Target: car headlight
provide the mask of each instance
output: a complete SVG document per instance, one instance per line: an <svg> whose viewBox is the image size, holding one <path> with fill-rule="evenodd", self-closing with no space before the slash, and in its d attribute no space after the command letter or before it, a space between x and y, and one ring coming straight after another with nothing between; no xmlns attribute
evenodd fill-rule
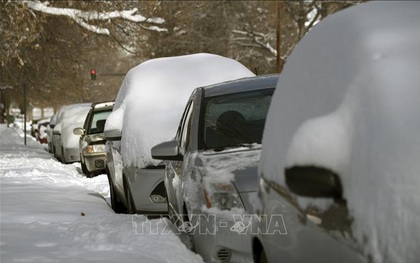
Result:
<svg viewBox="0 0 420 263"><path fill-rule="evenodd" d="M89 153L96 153L105 152L105 145L103 144L97 144L95 145L88 145L86 148L86 152Z"/></svg>
<svg viewBox="0 0 420 263"><path fill-rule="evenodd" d="M207 208L215 207L221 210L230 210L233 208L239 208L243 209L244 207L242 202L233 184L231 183L218 183L216 184L212 184L205 189L204 192L206 203Z"/></svg>

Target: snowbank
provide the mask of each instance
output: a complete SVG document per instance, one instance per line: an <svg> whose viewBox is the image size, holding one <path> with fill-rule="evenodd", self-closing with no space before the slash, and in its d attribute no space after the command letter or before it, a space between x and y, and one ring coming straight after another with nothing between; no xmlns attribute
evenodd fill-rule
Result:
<svg viewBox="0 0 420 263"><path fill-rule="evenodd" d="M0 124L0 177L1 189L0 193L1 207L0 219L1 225L1 262L144 262L203 262L200 257L187 249L180 239L173 232L170 222L164 219L147 221L144 216L136 216L115 214L101 195L109 196L107 177L103 175L90 179L83 176L78 164L64 165L58 162L37 142L30 140L27 146L23 145L22 132Z"/></svg>
<svg viewBox="0 0 420 263"><path fill-rule="evenodd" d="M113 111L107 120L105 130L122 129L122 138L121 151L123 159L125 165L134 165L143 167L151 163L156 164L160 162L152 159L150 151L153 146L164 141L170 140L175 134L187 101L193 90L198 87L235 79L254 76L254 74L241 64L234 60L211 54L196 54L183 56L153 59L145 62L135 67L128 72L118 94Z"/></svg>

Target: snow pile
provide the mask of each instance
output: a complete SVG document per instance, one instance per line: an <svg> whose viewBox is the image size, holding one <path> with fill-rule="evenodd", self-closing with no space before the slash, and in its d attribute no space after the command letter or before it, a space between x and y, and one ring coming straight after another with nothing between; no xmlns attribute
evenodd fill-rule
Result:
<svg viewBox="0 0 420 263"><path fill-rule="evenodd" d="M195 54L176 57L160 58L147 61L131 69L126 76L116 99L113 111L107 120L105 130L111 130L115 129L122 130L122 138L121 151L125 165L133 165L144 167L151 163L157 164L161 161L151 159L150 151L153 146L164 141L170 140L175 134L184 109L188 99L195 88L235 79L254 76L254 74L237 61L212 54Z"/></svg>
<svg viewBox="0 0 420 263"><path fill-rule="evenodd" d="M352 234L365 255L371 257L374 262L418 262L420 258L420 197L417 193L420 186L420 138L419 134L420 126L420 74L420 33L417 26L420 22L420 2L375 2L354 7L327 18L305 36L290 56L277 86L268 115L264 135L259 173L285 187L284 169L294 165L316 165L334 170L340 177L352 222ZM311 199L311 204L322 208L325 200Z"/></svg>
<svg viewBox="0 0 420 263"><path fill-rule="evenodd" d="M31 140L28 146L23 145L20 131L0 125L0 177L1 189L0 193L1 207L0 221L1 225L1 262L170 262L202 262L201 258L187 249L177 236L173 232L173 228L168 221L163 219L147 221L144 216L136 216L115 214L100 194L89 190L101 191L103 195L109 196L106 174L91 179L84 177L80 170L79 164L64 165L52 159L51 155L37 142ZM156 248L164 248L157 252Z"/></svg>

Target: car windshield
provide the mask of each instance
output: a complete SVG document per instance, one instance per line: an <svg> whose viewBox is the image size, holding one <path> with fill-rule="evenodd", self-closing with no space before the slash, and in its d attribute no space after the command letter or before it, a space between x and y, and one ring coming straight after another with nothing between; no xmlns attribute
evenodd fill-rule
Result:
<svg viewBox="0 0 420 263"><path fill-rule="evenodd" d="M205 149L221 150L227 148L248 145L255 143L261 143L264 126L267 113L271 100L274 89L273 88L238 93L205 98L201 124L202 122L202 139Z"/></svg>
<svg viewBox="0 0 420 263"><path fill-rule="evenodd" d="M103 133L106 120L112 111L112 109L108 110L95 112L92 117L92 120L89 129L88 134Z"/></svg>

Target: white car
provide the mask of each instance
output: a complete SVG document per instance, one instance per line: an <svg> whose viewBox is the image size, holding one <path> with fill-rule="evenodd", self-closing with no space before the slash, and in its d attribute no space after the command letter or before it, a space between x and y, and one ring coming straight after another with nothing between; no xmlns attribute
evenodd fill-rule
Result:
<svg viewBox="0 0 420 263"><path fill-rule="evenodd" d="M57 121L58 117L60 114L63 107L62 107L52 116L51 116L49 125L48 126L46 131L47 135L48 149L49 152L54 154L53 137L53 130Z"/></svg>
<svg viewBox="0 0 420 263"><path fill-rule="evenodd" d="M372 1L339 12L320 22L304 37L289 57L278 83L267 117L263 139L259 171L261 206L259 210L259 226L253 242L254 257L260 262L381 262L420 262L420 88L420 1Z"/></svg>
<svg viewBox="0 0 420 263"><path fill-rule="evenodd" d="M58 115L56 124L54 125L53 132L53 152L55 157L60 161L64 163L76 162L80 160L79 147L79 136L72 133L74 128L82 126L91 107L91 103L81 103L79 104L73 104L65 106L60 110L60 114Z"/></svg>
<svg viewBox="0 0 420 263"><path fill-rule="evenodd" d="M255 75L252 72L235 60L211 54L194 54L184 56L153 59L145 62L135 67L128 72L117 96L113 110L106 122L104 134L107 141L106 145L107 159L107 171L110 187L112 209L116 212L124 212L150 214L158 214L167 213L166 192L163 181L165 165L159 160L154 160L151 155L151 148L160 142L170 140L175 134L185 106L192 91L198 87Z"/></svg>

